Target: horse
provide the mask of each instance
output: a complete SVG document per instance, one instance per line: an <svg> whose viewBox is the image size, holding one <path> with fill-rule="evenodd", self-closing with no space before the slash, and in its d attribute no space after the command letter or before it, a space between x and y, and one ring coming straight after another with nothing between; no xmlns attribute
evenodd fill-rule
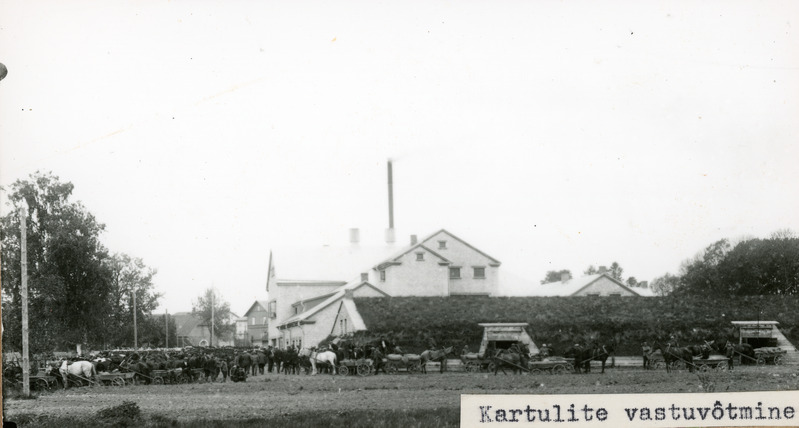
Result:
<svg viewBox="0 0 799 428"><path fill-rule="evenodd" d="M312 368L312 375L317 374L317 364L329 365L332 369L332 374L335 375L336 373L337 361L338 361L337 356L333 351L319 351L314 348L312 348L309 356Z"/></svg>
<svg viewBox="0 0 799 428"><path fill-rule="evenodd" d="M525 345L520 346L522 347L515 346L510 349L499 349L492 358L495 377L497 374L499 369L503 370L503 374L507 374L504 369L506 366L512 369L514 374L523 370L526 370L528 361L527 354L529 354L529 348Z"/></svg>
<svg viewBox="0 0 799 428"><path fill-rule="evenodd" d="M574 369L576 373L590 373L591 369L591 361L597 361L601 362L601 373L604 373L607 359L615 350L615 345L611 344L600 345L596 343L592 346L583 347L576 345L568 349L563 355L568 358L574 358Z"/></svg>
<svg viewBox="0 0 799 428"><path fill-rule="evenodd" d="M755 356L754 348L749 343L743 343L734 345L728 342L725 347L725 354L728 359L729 369L733 369L733 363L735 355L740 355L740 360L741 364L754 364L757 360Z"/></svg>
<svg viewBox="0 0 799 428"><path fill-rule="evenodd" d="M421 367L423 373L427 373L426 368L426 363L430 361L440 362L440 373L444 373L446 370L447 361L446 357L452 352L453 347L451 345L450 347L444 348L440 350L425 350L421 355Z"/></svg>
<svg viewBox="0 0 799 428"><path fill-rule="evenodd" d="M68 364L68 360L64 359L59 369L59 374L60 372L63 382L65 390L68 384L68 375L76 376L82 379L87 379L92 382L97 382L97 372L93 364L88 361L77 361L71 364Z"/></svg>
<svg viewBox="0 0 799 428"><path fill-rule="evenodd" d="M694 371L693 355L692 351L684 347L678 347L668 344L665 349L660 344L656 342L652 349L661 350L666 367L667 372L671 372L672 364L680 361L685 363L691 373Z"/></svg>

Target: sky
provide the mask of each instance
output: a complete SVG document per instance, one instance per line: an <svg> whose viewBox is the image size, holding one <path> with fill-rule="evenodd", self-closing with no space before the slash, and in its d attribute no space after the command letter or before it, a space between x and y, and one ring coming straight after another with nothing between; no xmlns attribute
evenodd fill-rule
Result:
<svg viewBox="0 0 799 428"><path fill-rule="evenodd" d="M765 237L782 228L799 232L799 143L799 3L791 1L545 1L261 2L233 1L0 1L0 60L10 71L0 83L0 184L4 187L37 171L50 172L75 185L73 196L107 226L101 240L111 252L126 253L157 269L156 289L164 294L158 311L187 311L205 288L214 286L241 316L256 299L264 299L269 250L283 246L346 245L350 228L360 228L362 241L379 241L388 225L386 161L393 159L395 224L400 244L410 233L424 236L444 228L502 262L502 268L537 282L550 270L570 269L577 277L590 265L621 264L625 275L647 280L679 270L680 263L721 238Z"/></svg>

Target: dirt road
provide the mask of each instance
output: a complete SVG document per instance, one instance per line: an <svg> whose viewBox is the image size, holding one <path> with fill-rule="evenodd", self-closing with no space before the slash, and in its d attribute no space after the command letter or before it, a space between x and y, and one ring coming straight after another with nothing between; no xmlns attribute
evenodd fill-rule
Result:
<svg viewBox="0 0 799 428"><path fill-rule="evenodd" d="M177 385L143 385L119 387L86 387L41 394L36 400L15 399L3 403L7 416L13 420L14 415L85 416L126 401L136 402L144 414L158 414L185 421L201 418L238 419L300 413L308 410L335 411L387 409L430 409L459 407L461 394L531 394L704 392L710 389L721 392L764 390L799 390L799 366L794 366L739 367L733 372L710 372L701 376L685 371L669 374L664 371L653 371L612 369L603 374L594 373L585 375L495 375L486 373L445 373L380 375L367 377L319 375L314 376L269 374L250 378L245 383L216 383Z"/></svg>

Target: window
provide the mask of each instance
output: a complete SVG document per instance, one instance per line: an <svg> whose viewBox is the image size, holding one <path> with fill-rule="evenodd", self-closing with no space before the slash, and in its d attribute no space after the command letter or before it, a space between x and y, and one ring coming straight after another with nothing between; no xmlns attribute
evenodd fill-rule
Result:
<svg viewBox="0 0 799 428"><path fill-rule="evenodd" d="M619 296L620 298L621 294L621 293L611 293L608 295L613 296Z"/></svg>
<svg viewBox="0 0 799 428"><path fill-rule="evenodd" d="M386 278L386 272L385 270L381 270L380 273L380 280L381 282L385 282Z"/></svg>
<svg viewBox="0 0 799 428"><path fill-rule="evenodd" d="M473 270L474 274L474 278L485 278L485 267L474 267Z"/></svg>
<svg viewBox="0 0 799 428"><path fill-rule="evenodd" d="M447 241L443 240L439 240L441 241L438 241L438 249L446 249L447 247Z"/></svg>
<svg viewBox="0 0 799 428"><path fill-rule="evenodd" d="M255 317L251 317L253 318L250 318L250 325L255 325Z"/></svg>
<svg viewBox="0 0 799 428"><path fill-rule="evenodd" d="M300 307L296 306L294 308L294 314L298 314L299 310L299 308Z"/></svg>
<svg viewBox="0 0 799 428"><path fill-rule="evenodd" d="M416 255L416 260L419 261L424 261L424 253L422 252L417 252Z"/></svg>
<svg viewBox="0 0 799 428"><path fill-rule="evenodd" d="M460 279L461 277L460 271L460 267L450 267L449 272L449 278L452 279Z"/></svg>

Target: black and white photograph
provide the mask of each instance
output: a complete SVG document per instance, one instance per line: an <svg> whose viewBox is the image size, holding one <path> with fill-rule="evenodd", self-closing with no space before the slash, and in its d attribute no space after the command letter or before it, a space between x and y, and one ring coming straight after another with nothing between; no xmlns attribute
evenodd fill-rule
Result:
<svg viewBox="0 0 799 428"><path fill-rule="evenodd" d="M799 7L796 1L450 1L0 0L0 290L2 294L2 412L4 426L288 427L629 426L799 426Z"/></svg>

